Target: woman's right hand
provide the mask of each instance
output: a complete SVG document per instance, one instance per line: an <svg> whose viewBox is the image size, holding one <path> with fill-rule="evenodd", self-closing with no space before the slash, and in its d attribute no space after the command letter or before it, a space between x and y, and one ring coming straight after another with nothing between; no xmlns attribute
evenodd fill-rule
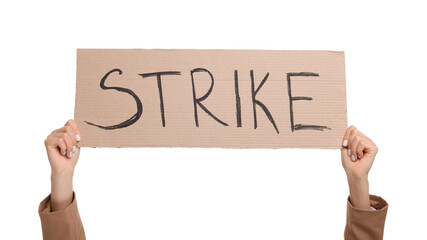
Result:
<svg viewBox="0 0 427 240"><path fill-rule="evenodd" d="M343 139L343 147L341 150L341 156L343 168L345 169L349 186L351 203L356 207L361 209L370 210L369 182L368 181L368 175L378 151L376 144L369 138L361 132L355 126L350 126L347 130Z"/></svg>

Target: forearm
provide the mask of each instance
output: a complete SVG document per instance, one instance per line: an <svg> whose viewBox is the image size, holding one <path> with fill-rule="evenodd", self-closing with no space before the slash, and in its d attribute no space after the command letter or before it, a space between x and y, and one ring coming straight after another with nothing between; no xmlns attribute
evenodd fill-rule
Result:
<svg viewBox="0 0 427 240"><path fill-rule="evenodd" d="M51 201L52 211L57 211L62 210L68 206L72 202L73 198L73 171L69 171L71 172L59 173L52 172L51 179Z"/></svg>
<svg viewBox="0 0 427 240"><path fill-rule="evenodd" d="M352 205L357 208L365 210L370 210L369 186L368 177L356 177L348 176L348 181L350 193L350 200Z"/></svg>
<svg viewBox="0 0 427 240"><path fill-rule="evenodd" d="M64 240L85 240L85 233L79 213L76 200L74 195L72 182L73 178L73 173L71 172L58 174L58 173L52 170L51 181L51 195L45 198L39 205L39 214L40 216L43 234L43 239L48 240L55 240L59 239Z"/></svg>

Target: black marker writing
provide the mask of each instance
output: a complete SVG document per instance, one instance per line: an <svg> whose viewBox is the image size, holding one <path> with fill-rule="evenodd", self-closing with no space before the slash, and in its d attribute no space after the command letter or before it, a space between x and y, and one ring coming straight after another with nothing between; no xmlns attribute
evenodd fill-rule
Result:
<svg viewBox="0 0 427 240"><path fill-rule="evenodd" d="M241 118L241 107L239 91L238 76L238 71L236 70L235 69L234 74L235 87L236 105L236 115L237 127L242 127Z"/></svg>
<svg viewBox="0 0 427 240"><path fill-rule="evenodd" d="M256 109L256 105L260 106L266 115L267 117L274 127L277 133L279 133L279 131L271 114L268 109L263 103L256 99L256 95L262 87L268 78L269 74L268 72L262 81L259 85L255 91L254 82L254 77L253 70L250 71L251 79L251 83L252 101L253 105L254 121L254 129L258 128L257 127L257 120Z"/></svg>
<svg viewBox="0 0 427 240"><path fill-rule="evenodd" d="M140 76L144 78L153 76L157 76L157 83L159 92L160 102L160 106L162 122L162 126L165 127L165 121L164 104L162 88L161 76L164 75L179 75L182 73L178 71L166 71L164 72L157 72L151 73L139 74Z"/></svg>
<svg viewBox="0 0 427 240"><path fill-rule="evenodd" d="M228 124L222 121L211 113L201 102L205 100L211 93L214 85L214 78L212 74L207 69L201 68L197 68L192 70L191 71L191 77L192 83L193 97L194 109L195 123L197 127L199 127L197 105L202 109L210 116L214 119L221 124L225 126L228 126ZM209 89L206 94L199 98L196 97L196 93L194 81L194 73L198 73L196 72L207 72L209 75L211 79L211 85Z"/></svg>
<svg viewBox="0 0 427 240"><path fill-rule="evenodd" d="M319 74L310 72L300 72L298 73L287 73L287 79L288 91L290 108L290 114L291 128L292 132L296 131L297 130L313 130L324 131L324 129L332 130L326 126L312 125L294 124L293 107L293 101L295 101L304 100L309 101L314 100L310 97L303 97L305 96L294 97L292 96L291 87L291 77L296 76L318 77L319 77Z"/></svg>
<svg viewBox="0 0 427 240"><path fill-rule="evenodd" d="M137 111L132 117L125 121L116 125L107 126L103 126L99 125L89 122L85 121L87 124L98 127L102 129L108 130L112 130L127 127L135 123L141 116L143 111L143 107L142 103L136 94L131 90L126 88L116 87L109 87L105 86L105 82L107 78L110 74L114 72L118 72L121 76L122 72L120 69L114 69L110 71L101 79L100 84L101 89L105 90L109 90L111 89L127 93L132 96L135 100L137 105Z"/></svg>

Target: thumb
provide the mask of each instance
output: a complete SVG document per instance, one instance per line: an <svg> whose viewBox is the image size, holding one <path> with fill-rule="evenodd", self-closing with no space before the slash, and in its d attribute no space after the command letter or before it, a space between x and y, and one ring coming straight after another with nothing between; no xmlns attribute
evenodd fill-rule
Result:
<svg viewBox="0 0 427 240"><path fill-rule="evenodd" d="M73 153L72 160L75 162L77 162L78 159L80 154L80 147L77 146L75 152Z"/></svg>

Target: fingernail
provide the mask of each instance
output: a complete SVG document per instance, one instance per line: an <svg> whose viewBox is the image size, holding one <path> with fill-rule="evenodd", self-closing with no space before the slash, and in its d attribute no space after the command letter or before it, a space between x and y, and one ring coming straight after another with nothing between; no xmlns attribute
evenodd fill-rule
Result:
<svg viewBox="0 0 427 240"><path fill-rule="evenodd" d="M73 154L76 150L76 146L73 146Z"/></svg>
<svg viewBox="0 0 427 240"><path fill-rule="evenodd" d="M71 158L73 154L73 152L70 152L69 154L69 158Z"/></svg>
<svg viewBox="0 0 427 240"><path fill-rule="evenodd" d="M354 162L355 160L355 156L353 155L352 154L351 158Z"/></svg>
<svg viewBox="0 0 427 240"><path fill-rule="evenodd" d="M351 153L351 149L348 149L348 154L350 157Z"/></svg>
<svg viewBox="0 0 427 240"><path fill-rule="evenodd" d="M347 147L348 141L346 140L344 140L342 144L344 147Z"/></svg>
<svg viewBox="0 0 427 240"><path fill-rule="evenodd" d="M65 150L62 154L64 157L66 155L66 151Z"/></svg>
<svg viewBox="0 0 427 240"><path fill-rule="evenodd" d="M358 158L361 159L360 155L358 155Z"/></svg>
<svg viewBox="0 0 427 240"><path fill-rule="evenodd" d="M79 141L80 141L80 137L77 133L76 135L76 140Z"/></svg>

